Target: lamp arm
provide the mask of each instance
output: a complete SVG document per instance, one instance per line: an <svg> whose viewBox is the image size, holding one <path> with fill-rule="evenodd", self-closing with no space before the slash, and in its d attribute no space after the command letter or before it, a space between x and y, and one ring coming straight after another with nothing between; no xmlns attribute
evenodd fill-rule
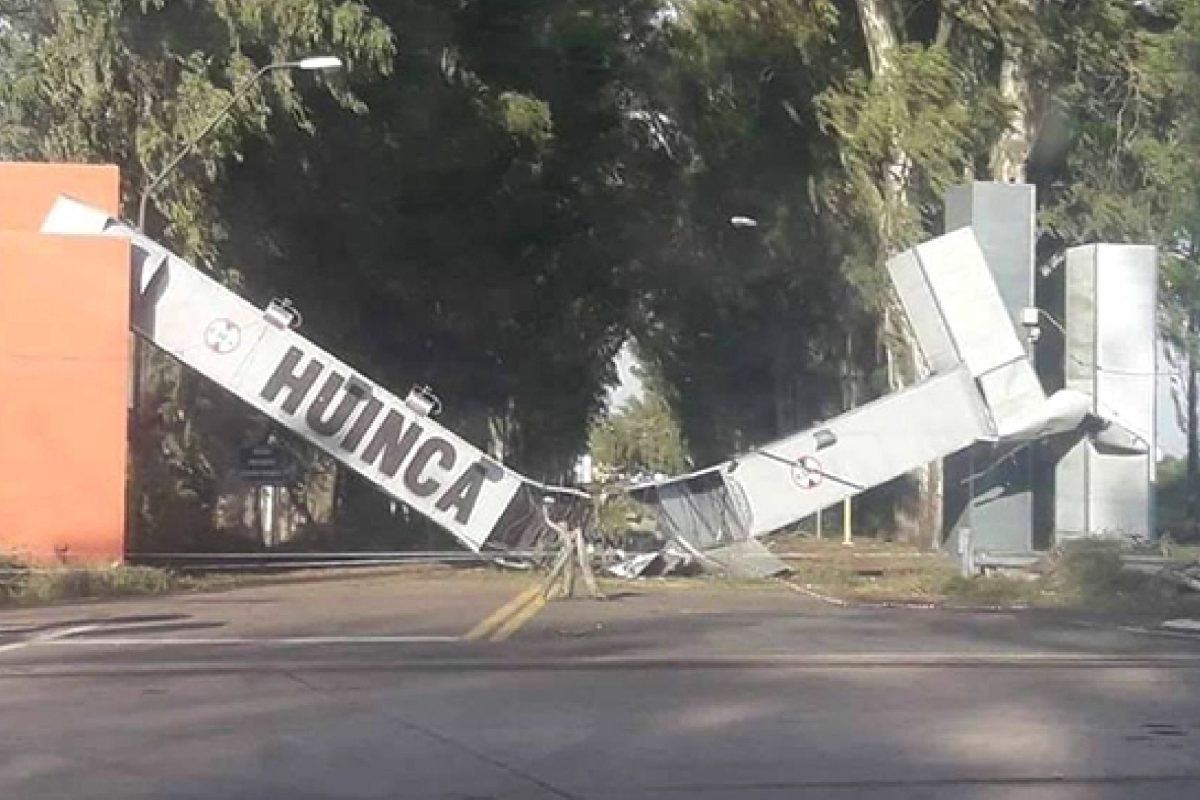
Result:
<svg viewBox="0 0 1200 800"><path fill-rule="evenodd" d="M149 199L168 176L191 151L202 140L222 122L237 103L266 73L275 69L291 66L290 64L270 64L259 69L236 89L232 97L201 131L190 139L176 154L166 166L151 179L143 190L139 205L138 228L144 233L146 216Z"/></svg>

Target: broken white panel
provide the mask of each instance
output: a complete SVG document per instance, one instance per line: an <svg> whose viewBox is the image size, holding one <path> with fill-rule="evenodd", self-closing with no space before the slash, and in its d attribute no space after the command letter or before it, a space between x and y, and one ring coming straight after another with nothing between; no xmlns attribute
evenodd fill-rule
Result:
<svg viewBox="0 0 1200 800"><path fill-rule="evenodd" d="M632 488L631 497L653 507L665 534L678 536L703 549L773 532L834 504L994 434L973 382L966 369L957 369L845 413L821 425L764 446L728 462L688 476Z"/></svg>
<svg viewBox="0 0 1200 800"><path fill-rule="evenodd" d="M889 275L904 309L910 326L920 346L930 371L936 374L953 370L961 363L961 359L945 325L929 280L914 250L910 249L893 257L888 262Z"/></svg>
<svg viewBox="0 0 1200 800"><path fill-rule="evenodd" d="M731 576L744 579L763 579L789 572L789 566L756 539L748 539L705 551L703 564L710 569L714 566Z"/></svg>
<svg viewBox="0 0 1200 800"><path fill-rule="evenodd" d="M912 248L934 298L934 303L957 350L972 375L977 377L1021 357L1024 353L986 263L983 253L971 228L964 228L935 238Z"/></svg>
<svg viewBox="0 0 1200 800"><path fill-rule="evenodd" d="M472 550L523 543L544 530L539 488L508 469L427 416L428 403L404 401L292 330L292 311L276 303L265 310L257 308L134 229L70 198L59 198L44 223L43 232L61 234L104 234L128 238L133 242L136 292L133 316L134 329L157 346L359 473L395 498L452 533Z"/></svg>
<svg viewBox="0 0 1200 800"><path fill-rule="evenodd" d="M928 241L888 260L889 273L923 351L935 372L960 361L977 381L997 434L1004 435L1045 401L1045 395L1012 324L973 230L968 226ZM957 362L949 358L950 350L957 354Z"/></svg>
<svg viewBox="0 0 1200 800"><path fill-rule="evenodd" d="M734 461L727 476L741 486L750 509L752 536L768 533L960 449L992 432L969 375L961 369L884 397L839 416L817 428L774 442ZM829 431L837 438L834 444L819 449L815 431ZM812 473L821 479L814 484Z"/></svg>
<svg viewBox="0 0 1200 800"><path fill-rule="evenodd" d="M1000 438L1004 441L1030 441L1073 431L1079 428L1090 415L1092 407L1092 398L1088 395L1073 389L1063 389L1054 393L1043 403L1031 411L1026 411L1020 416L1008 419L1009 428Z"/></svg>

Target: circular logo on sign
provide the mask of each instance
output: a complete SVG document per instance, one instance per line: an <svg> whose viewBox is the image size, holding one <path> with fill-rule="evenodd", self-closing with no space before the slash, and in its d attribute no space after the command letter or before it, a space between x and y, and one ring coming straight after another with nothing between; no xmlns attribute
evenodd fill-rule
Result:
<svg viewBox="0 0 1200 800"><path fill-rule="evenodd" d="M804 456L791 467L791 478L798 487L806 489L814 488L822 483L823 475L821 466L818 460L811 456Z"/></svg>
<svg viewBox="0 0 1200 800"><path fill-rule="evenodd" d="M205 345L218 354L227 354L237 349L240 344L241 336L241 329L237 324L227 318L219 318L210 323L205 332Z"/></svg>

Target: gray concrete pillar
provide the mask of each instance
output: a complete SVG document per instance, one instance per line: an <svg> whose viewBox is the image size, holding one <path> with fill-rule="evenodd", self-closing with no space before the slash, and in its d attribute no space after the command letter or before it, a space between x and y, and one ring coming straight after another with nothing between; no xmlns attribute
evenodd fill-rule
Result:
<svg viewBox="0 0 1200 800"><path fill-rule="evenodd" d="M1110 431L1079 440L1060 460L1056 472L1055 522L1058 540L1090 536L1153 536L1154 477L1156 450L1157 285L1157 252L1153 246L1100 244L1072 248L1067 251L1065 313L1065 386L1092 395L1095 416L1113 421Z"/></svg>
<svg viewBox="0 0 1200 800"><path fill-rule="evenodd" d="M1033 549L1033 486L1031 449L1027 446L999 450L982 443L945 459L944 548L952 553L958 550L960 533L969 526L975 549L990 552L1024 552ZM1021 310L1034 304L1036 187L1026 184L974 182L949 189L945 202L945 232L972 226L1017 334L1030 352L1026 329L1021 324Z"/></svg>

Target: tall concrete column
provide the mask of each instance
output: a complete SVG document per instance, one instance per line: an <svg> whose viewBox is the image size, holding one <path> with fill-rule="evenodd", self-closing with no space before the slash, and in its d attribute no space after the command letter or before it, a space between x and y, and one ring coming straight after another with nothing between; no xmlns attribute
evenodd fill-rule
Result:
<svg viewBox="0 0 1200 800"><path fill-rule="evenodd" d="M956 551L963 529L971 528L974 549L996 552L1023 552L1033 549L1033 481L1031 448L1026 446L997 449L990 445L980 444L945 459L944 548ZM1034 185L975 182L949 189L945 202L945 232L972 226L1017 335L1031 350L1020 317L1023 309L1034 305L1036 191Z"/></svg>

